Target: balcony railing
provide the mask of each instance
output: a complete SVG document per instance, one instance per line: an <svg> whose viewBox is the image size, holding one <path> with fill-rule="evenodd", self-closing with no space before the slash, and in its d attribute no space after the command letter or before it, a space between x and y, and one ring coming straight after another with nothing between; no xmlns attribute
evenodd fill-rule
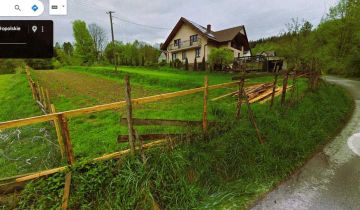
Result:
<svg viewBox="0 0 360 210"><path fill-rule="evenodd" d="M181 50L185 49L198 47L201 46L201 39L198 39L198 40L194 42L194 41L187 40L183 41L180 42L179 45L175 45L174 43L170 44L168 49L170 50L168 51L174 51Z"/></svg>

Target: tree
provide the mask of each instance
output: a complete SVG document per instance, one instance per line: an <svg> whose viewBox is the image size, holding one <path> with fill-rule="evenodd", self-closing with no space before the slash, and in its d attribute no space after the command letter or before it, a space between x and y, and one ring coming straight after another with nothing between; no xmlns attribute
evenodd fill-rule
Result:
<svg viewBox="0 0 360 210"><path fill-rule="evenodd" d="M98 60L100 60L100 56L102 51L104 50L106 39L106 34L105 30L101 27L94 23L92 24L90 24L88 28L89 28L89 32L92 38L96 52L96 56Z"/></svg>
<svg viewBox="0 0 360 210"><path fill-rule="evenodd" d="M200 70L206 71L206 64L205 55L202 60L202 69Z"/></svg>
<svg viewBox="0 0 360 210"><path fill-rule="evenodd" d="M186 57L185 62L185 70L187 70L188 72L189 68L188 57L187 59Z"/></svg>
<svg viewBox="0 0 360 210"><path fill-rule="evenodd" d="M75 41L75 54L81 58L83 64L90 65L96 60L96 52L95 45L90 34L85 22L80 20L77 20L73 22L73 33Z"/></svg>
<svg viewBox="0 0 360 210"><path fill-rule="evenodd" d="M64 51L65 54L69 56L72 56L74 51L74 49L71 43L69 42L64 42L62 47Z"/></svg>
<svg viewBox="0 0 360 210"><path fill-rule="evenodd" d="M221 70L227 65L229 65L233 62L234 58L232 51L226 48L214 48L216 49L212 49L209 55L209 62L212 67L213 70L217 70L217 69Z"/></svg>
<svg viewBox="0 0 360 210"><path fill-rule="evenodd" d="M194 71L197 71L198 69L197 59L195 56L194 63Z"/></svg>

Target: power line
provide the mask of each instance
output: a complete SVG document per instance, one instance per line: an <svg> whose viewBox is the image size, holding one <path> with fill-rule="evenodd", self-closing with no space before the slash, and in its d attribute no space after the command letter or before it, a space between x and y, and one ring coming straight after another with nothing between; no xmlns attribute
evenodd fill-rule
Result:
<svg viewBox="0 0 360 210"><path fill-rule="evenodd" d="M126 19L120 18L116 16L113 16L113 18L117 19L124 22L132 24L143 27L151 28L152 29L165 30L169 30L172 28L167 28L154 26L143 24L137 23Z"/></svg>
<svg viewBox="0 0 360 210"><path fill-rule="evenodd" d="M171 30L171 28L168 28L155 26L144 24L138 23L134 21L129 20L127 19L114 16L112 17L115 18L123 22L124 22L135 25L142 27L151 28L149 29L166 30ZM89 1L83 0L77 0L76 3L79 3L84 6L94 9L99 10L99 8L103 9L105 11L109 11L109 9L107 9L102 5L100 5L95 2L90 3ZM75 0L74 1L75 3ZM95 5L97 6L94 6Z"/></svg>

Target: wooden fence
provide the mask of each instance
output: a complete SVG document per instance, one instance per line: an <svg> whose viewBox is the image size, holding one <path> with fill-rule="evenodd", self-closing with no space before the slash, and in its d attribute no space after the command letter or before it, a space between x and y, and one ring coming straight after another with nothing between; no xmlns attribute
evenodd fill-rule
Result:
<svg viewBox="0 0 360 210"><path fill-rule="evenodd" d="M123 101L78 109L62 112L56 112L54 105L51 104L49 94L46 94L46 90L32 80L30 72L27 72L28 81L34 98L42 111L47 114L39 116L15 120L4 122L0 122L0 129L6 129L30 125L38 123L50 122L54 124L57 133L60 146L67 161L68 166L61 167L34 173L18 176L0 181L0 192L4 193L12 191L21 187L28 181L63 171L76 162L72 147L72 143L69 130L68 119L73 117L110 110L115 110L126 107L128 105L129 101ZM221 84L201 87L187 90L162 94L140 98L130 100L132 105L137 105L150 103L189 95L202 92L207 95L208 90L212 90L235 86L239 85L239 81L232 82ZM133 153L139 147L134 147L129 150L126 150L109 154L93 159L92 161L100 161L118 158L129 153ZM155 141L141 146L144 148L144 149L165 144L168 141L165 139ZM205 110L202 124L204 129L207 129L207 111ZM204 108L207 109L207 107L204 101ZM203 98L207 100L207 96ZM131 135L129 135L129 140Z"/></svg>
<svg viewBox="0 0 360 210"><path fill-rule="evenodd" d="M22 175L0 181L0 192L7 193L20 188L24 186L28 181L47 176L56 173L64 171L76 162L72 146L68 123L68 119L76 116L80 116L88 114L110 110L115 110L126 107L127 113L127 118L120 120L124 123L127 122L129 134L125 140L129 140L130 149L109 154L93 159L92 162L115 159L128 154L134 154L137 150L141 150L166 144L169 139L162 139L146 144L135 144L136 134L133 125L145 122L133 118L132 113L133 105L145 104L189 95L203 92L203 115L201 124L203 129L204 137L206 137L208 126L208 96L209 90L221 89L228 87L238 87L238 93L236 117L240 119L241 111L241 105L244 100L247 105L248 109L249 118L255 129L260 143L264 143L259 130L256 124L254 113L251 109L249 98L244 88L246 76L243 75L239 81L215 85L208 85L208 77L205 76L203 87L180 91L133 99L131 97L131 89L129 77L125 77L125 86L126 100L113 103L100 105L62 112L56 112L54 105L51 104L49 92L33 81L29 71L27 71L27 76L34 100L36 100L45 115L15 120L4 122L0 122L0 129L6 129L39 123L48 122L52 122L55 127L62 154L66 157L68 166L61 167L25 175ZM63 203L62 208L66 209L70 191L71 174L67 173L66 178ZM289 73L285 74L283 93L283 97L285 97L287 86L287 81ZM166 123L181 124L185 122L174 121L170 121ZM273 97L277 88L272 91ZM124 138L118 140L124 142ZM277 78L274 83L276 87ZM188 122L196 124L199 122Z"/></svg>

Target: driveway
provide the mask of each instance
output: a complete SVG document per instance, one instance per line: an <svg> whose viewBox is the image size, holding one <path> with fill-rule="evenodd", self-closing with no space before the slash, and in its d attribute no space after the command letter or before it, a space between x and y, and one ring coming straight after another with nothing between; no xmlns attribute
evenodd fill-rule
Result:
<svg viewBox="0 0 360 210"><path fill-rule="evenodd" d="M318 210L356 210L360 209L360 81L349 80L331 76L327 76L323 78L328 81L345 87L353 95L356 105L352 118L339 135L318 154L313 157L300 171L282 184L278 188L271 192L262 200L257 203L252 209L257 210L263 209L270 210L301 210L305 209Z"/></svg>

